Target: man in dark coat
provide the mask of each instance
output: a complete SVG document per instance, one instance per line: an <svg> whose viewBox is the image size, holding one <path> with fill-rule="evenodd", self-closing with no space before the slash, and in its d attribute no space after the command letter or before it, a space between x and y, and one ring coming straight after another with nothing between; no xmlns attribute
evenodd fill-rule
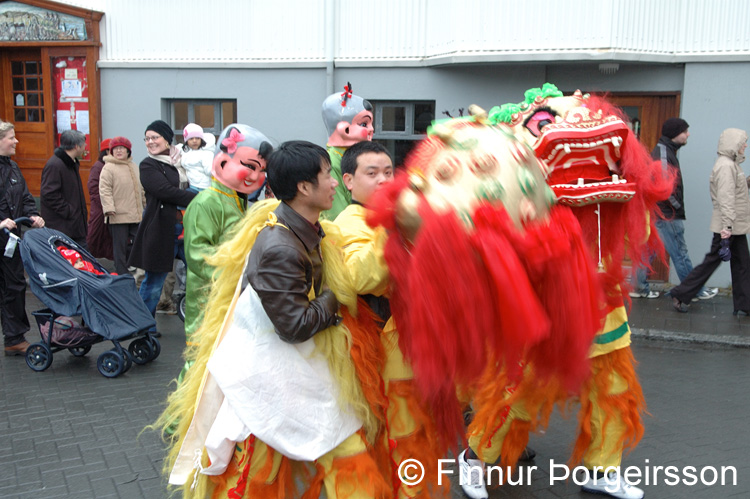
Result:
<svg viewBox="0 0 750 499"><path fill-rule="evenodd" d="M0 249L7 247L11 235L20 236L20 231L13 220L25 216L32 219L34 227L44 227L44 221L38 214L35 201L29 192L25 181L17 164L9 158L15 154L17 142L13 124L0 121L0 228L9 229L10 235L0 230ZM29 345L24 336L29 330L30 326L25 307L26 282L20 252L17 245L10 255L0 255L0 314L4 339L4 352L6 356L24 355Z"/></svg>
<svg viewBox="0 0 750 499"><path fill-rule="evenodd" d="M663 123L661 136L651 155L653 159L660 161L664 170L670 169L675 175L675 183L673 191L669 198L657 204L663 216L655 221L656 228L681 282L689 275L693 268L684 237L684 222L686 217L683 194L684 190L681 168L677 155L678 150L687 143L689 135L689 124L681 118L669 118ZM646 278L646 268L639 268L636 273L635 289L629 296L636 298L642 297L655 298L659 296L658 292L650 290ZM704 300L713 298L718 292L717 288L704 288L700 290L696 298Z"/></svg>
<svg viewBox="0 0 750 499"><path fill-rule="evenodd" d="M86 241L87 231L87 207L82 182L79 171L79 158L83 157L85 150L85 136L82 132L75 130L67 130L62 133L60 140L60 147L55 150L53 156L47 161L42 172L40 195L42 216L46 221L48 227L63 232L83 248L88 249Z"/></svg>

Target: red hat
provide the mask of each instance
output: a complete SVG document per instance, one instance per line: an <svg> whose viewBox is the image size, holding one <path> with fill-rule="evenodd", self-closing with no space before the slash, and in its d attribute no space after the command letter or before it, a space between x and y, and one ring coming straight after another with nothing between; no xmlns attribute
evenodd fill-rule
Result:
<svg viewBox="0 0 750 499"><path fill-rule="evenodd" d="M110 150L110 139L104 139L101 143L100 147L100 151Z"/></svg>
<svg viewBox="0 0 750 499"><path fill-rule="evenodd" d="M110 151L116 147L121 146L125 147L128 151L130 155L132 149L132 145L130 141L126 138L121 136L117 136L109 140Z"/></svg>

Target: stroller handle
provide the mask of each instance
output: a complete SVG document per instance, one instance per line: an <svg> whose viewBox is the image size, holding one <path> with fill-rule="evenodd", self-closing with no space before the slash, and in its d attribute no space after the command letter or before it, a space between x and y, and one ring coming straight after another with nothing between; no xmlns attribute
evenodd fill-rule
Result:
<svg viewBox="0 0 750 499"><path fill-rule="evenodd" d="M18 225L25 225L31 227L33 223L33 221L28 217L20 217L16 219L13 219L17 226ZM6 228L1 229L3 230L3 231L6 235L10 233L10 231Z"/></svg>

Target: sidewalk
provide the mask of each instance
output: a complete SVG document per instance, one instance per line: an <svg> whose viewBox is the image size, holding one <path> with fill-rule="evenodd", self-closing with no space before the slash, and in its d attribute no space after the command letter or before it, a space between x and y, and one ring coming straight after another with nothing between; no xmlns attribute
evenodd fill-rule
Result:
<svg viewBox="0 0 750 499"><path fill-rule="evenodd" d="M663 293L656 299L632 298L632 307L628 313L633 339L657 340L688 343L709 346L750 348L750 317L745 316L739 317L732 315L733 307L731 291L721 289L718 295L712 299L692 302L688 313L680 313L673 309L671 298Z"/></svg>

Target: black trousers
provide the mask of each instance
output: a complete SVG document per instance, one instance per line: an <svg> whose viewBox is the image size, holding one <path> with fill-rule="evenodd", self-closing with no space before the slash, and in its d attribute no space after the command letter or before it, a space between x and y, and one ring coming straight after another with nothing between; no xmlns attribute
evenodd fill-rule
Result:
<svg viewBox="0 0 750 499"><path fill-rule="evenodd" d="M730 237L730 245L731 257L730 261L733 293L734 310L750 311L750 254L746 235L734 235ZM677 286L670 291L671 296L675 297L684 303L689 303L695 297L706 282L722 262L719 252L721 240L720 234L714 232L710 251L706 255L703 262L699 265Z"/></svg>
<svg viewBox="0 0 750 499"><path fill-rule="evenodd" d="M30 330L29 320L25 308L25 301L26 283L22 261L19 248L17 247L14 254L10 259L0 254L0 289L2 304L0 315L5 346L13 346L25 341L24 334Z"/></svg>
<svg viewBox="0 0 750 499"><path fill-rule="evenodd" d="M113 243L113 256L115 267L115 272L120 275L128 275L128 269L127 261L129 257L138 226L138 223L123 223L121 224L108 224Z"/></svg>

